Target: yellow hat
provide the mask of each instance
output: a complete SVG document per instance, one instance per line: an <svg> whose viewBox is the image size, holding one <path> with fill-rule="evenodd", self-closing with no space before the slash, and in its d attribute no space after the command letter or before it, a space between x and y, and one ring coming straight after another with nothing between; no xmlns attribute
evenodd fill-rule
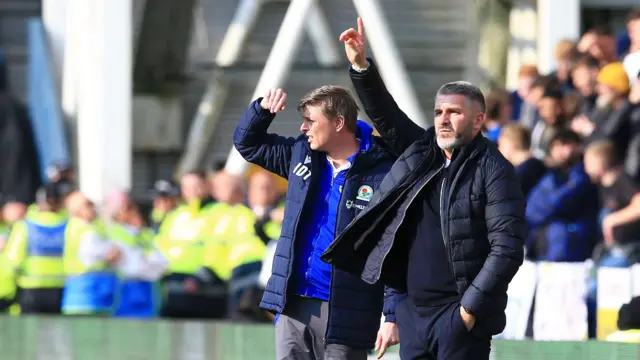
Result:
<svg viewBox="0 0 640 360"><path fill-rule="evenodd" d="M597 81L602 84L610 87L615 90L619 94L627 94L630 90L630 82L628 76L622 63L620 62L615 62L607 65L602 68L598 74Z"/></svg>

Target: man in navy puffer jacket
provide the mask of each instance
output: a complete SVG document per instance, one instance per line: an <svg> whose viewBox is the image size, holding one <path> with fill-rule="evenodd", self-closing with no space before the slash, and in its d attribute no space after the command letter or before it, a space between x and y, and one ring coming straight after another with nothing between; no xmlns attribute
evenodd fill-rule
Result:
<svg viewBox="0 0 640 360"><path fill-rule="evenodd" d="M368 350L375 347L383 351L398 341L394 311L396 298L402 296L391 289L386 292L381 284L367 284L358 277L335 269L321 260L320 256L334 239L368 203L396 158L372 133L373 129L365 123L357 120L358 107L350 93L344 88L328 85L312 91L299 102L298 109L302 115L301 135L297 138L287 138L266 132L276 113L284 109L287 94L280 89L270 90L265 97L253 102L235 131L234 138L235 147L243 158L289 180L284 219L270 277L260 306L276 314L276 354L278 359L366 359ZM384 325L380 328L380 318L382 311L386 316Z"/></svg>

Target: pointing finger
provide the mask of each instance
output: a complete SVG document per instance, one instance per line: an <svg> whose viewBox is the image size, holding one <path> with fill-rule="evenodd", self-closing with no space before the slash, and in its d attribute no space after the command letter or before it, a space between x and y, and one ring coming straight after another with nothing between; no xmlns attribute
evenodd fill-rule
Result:
<svg viewBox="0 0 640 360"><path fill-rule="evenodd" d="M358 17L357 22L358 30L358 34L362 37L366 36L365 35L365 31L363 21L361 17Z"/></svg>

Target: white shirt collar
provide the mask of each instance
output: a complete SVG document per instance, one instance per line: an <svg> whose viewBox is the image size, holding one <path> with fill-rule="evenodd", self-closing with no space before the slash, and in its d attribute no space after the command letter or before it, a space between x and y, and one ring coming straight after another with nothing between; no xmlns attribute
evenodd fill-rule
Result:
<svg viewBox="0 0 640 360"><path fill-rule="evenodd" d="M332 176L335 180L335 178L341 171L345 171L349 169L352 165L352 163L348 161L347 162L347 163L341 166L336 168L333 161L327 156L326 155L327 160L330 165L332 169Z"/></svg>

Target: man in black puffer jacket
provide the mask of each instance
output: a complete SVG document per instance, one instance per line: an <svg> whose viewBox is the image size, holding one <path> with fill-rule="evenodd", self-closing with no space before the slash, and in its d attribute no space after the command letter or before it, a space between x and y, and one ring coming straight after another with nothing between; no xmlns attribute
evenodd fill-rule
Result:
<svg viewBox="0 0 640 360"><path fill-rule="evenodd" d="M400 334L401 359L433 358L450 360L467 359L489 359L491 337L504 329L506 322L507 287L522 263L525 231L525 202L513 166L502 156L494 145L480 134L484 118L485 106L483 94L476 86L465 82L452 82L441 87L436 97L434 126L426 131L413 123L400 109L386 89L373 63L365 58L364 39L361 19L358 30L348 29L342 36L352 68L349 74L367 113L384 140L401 155L383 181L370 203L340 235L325 252L323 259L340 269L359 274L367 283L375 283L379 280L386 285L409 295L396 305L396 319Z"/></svg>

